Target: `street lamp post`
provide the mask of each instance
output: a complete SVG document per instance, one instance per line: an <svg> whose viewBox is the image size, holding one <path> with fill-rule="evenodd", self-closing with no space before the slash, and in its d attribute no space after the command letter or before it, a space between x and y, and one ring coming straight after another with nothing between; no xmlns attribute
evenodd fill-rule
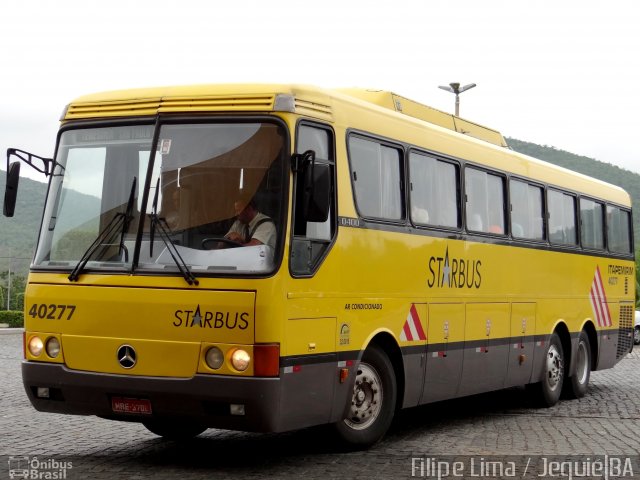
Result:
<svg viewBox="0 0 640 480"><path fill-rule="evenodd" d="M455 94L455 115L459 117L459 95L464 92L470 89L475 87L477 85L474 83L470 84L460 87L460 83L454 83L449 83L449 86L439 86L439 88L450 92Z"/></svg>
<svg viewBox="0 0 640 480"><path fill-rule="evenodd" d="M11 309L11 301L12 279L12 275L14 275L21 270L18 266L14 266L14 262L21 260L29 260L29 257L0 257L0 259L8 259L7 285L7 302L6 309L9 310ZM3 303L4 297L0 303Z"/></svg>
<svg viewBox="0 0 640 480"><path fill-rule="evenodd" d="M9 260L8 276L8 280L7 299L7 309L9 312L10 308L10 304L11 284L11 269L12 259Z"/></svg>

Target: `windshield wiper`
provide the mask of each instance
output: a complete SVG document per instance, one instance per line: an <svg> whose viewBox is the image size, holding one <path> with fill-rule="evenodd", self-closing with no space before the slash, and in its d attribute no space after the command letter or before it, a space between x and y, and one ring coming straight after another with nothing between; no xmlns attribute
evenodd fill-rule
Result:
<svg viewBox="0 0 640 480"><path fill-rule="evenodd" d="M68 277L69 281L77 281L91 257L98 249L102 245L104 245L102 250L96 258L101 258L111 245L107 242L118 230L122 225L119 247L119 254L121 257L124 252L125 257L125 262L127 261L128 253L124 244L124 238L130 222L132 218L131 214L133 207L137 177L134 176L126 209L124 212L118 212L98 235L94 241L87 249Z"/></svg>
<svg viewBox="0 0 640 480"><path fill-rule="evenodd" d="M199 285L199 282L183 259L171 238L171 230L165 218L160 218L157 213L157 208L160 178L156 183L156 187L152 209L152 213L148 215L151 221L150 230L150 256L153 256L153 247L156 229L158 235L165 245L167 250L186 282L190 285Z"/></svg>
<svg viewBox="0 0 640 480"><path fill-rule="evenodd" d="M125 212L125 216L122 222L122 227L120 239L119 252L120 257L123 258L125 263L128 262L128 251L124 243L125 236L128 230L130 222L133 218L131 214L135 198L135 194L137 181L137 177L134 176L132 185L127 205Z"/></svg>

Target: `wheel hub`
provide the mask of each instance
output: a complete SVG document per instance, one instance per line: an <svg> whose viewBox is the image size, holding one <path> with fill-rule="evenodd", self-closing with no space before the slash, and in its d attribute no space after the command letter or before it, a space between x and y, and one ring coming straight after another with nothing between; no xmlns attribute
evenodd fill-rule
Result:
<svg viewBox="0 0 640 480"><path fill-rule="evenodd" d="M382 386L380 378L376 370L368 364L361 363L356 377L350 411L344 422L353 429L359 430L364 429L371 425L377 418L380 412L383 396Z"/></svg>
<svg viewBox="0 0 640 480"><path fill-rule="evenodd" d="M588 368L588 357L585 344L582 342L580 342L578 348L577 357L577 361L576 374L578 378L578 382L582 385L582 384L586 383L589 369Z"/></svg>
<svg viewBox="0 0 640 480"><path fill-rule="evenodd" d="M564 369L563 364L562 357L555 345L551 345L548 352L546 365L547 367L547 383L551 390L555 390L562 381Z"/></svg>

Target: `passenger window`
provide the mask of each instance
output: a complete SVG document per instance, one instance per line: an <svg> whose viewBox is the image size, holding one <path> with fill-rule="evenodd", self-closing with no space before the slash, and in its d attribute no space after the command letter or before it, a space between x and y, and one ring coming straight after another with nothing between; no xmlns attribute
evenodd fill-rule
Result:
<svg viewBox="0 0 640 480"><path fill-rule="evenodd" d="M583 198L580 198L580 205L581 239L582 248L604 250L604 204Z"/></svg>
<svg viewBox="0 0 640 480"><path fill-rule="evenodd" d="M465 173L466 213L467 230L473 231L497 234L505 234L504 193L504 181L503 177L473 168L466 168Z"/></svg>
<svg viewBox="0 0 640 480"><path fill-rule="evenodd" d="M459 228L460 224L458 209L459 202L458 195L458 182L459 174L457 166L420 153L412 152L409 157L410 163L410 185L411 219L414 224L430 225L454 228Z"/></svg>
<svg viewBox="0 0 640 480"><path fill-rule="evenodd" d="M543 192L542 188L519 180L510 180L510 187L511 211L511 222L512 234L514 238L537 240L544 240L543 199Z"/></svg>
<svg viewBox="0 0 640 480"><path fill-rule="evenodd" d="M399 150L372 140L351 136L349 140L349 149L352 177L357 208L360 216L392 220L399 220L403 219L401 180L402 176L401 163L401 155Z"/></svg>
<svg viewBox="0 0 640 480"><path fill-rule="evenodd" d="M607 233L609 248L610 252L628 254L632 253L631 248L631 242L630 235L631 229L630 225L631 219L630 212L610 205L607 205Z"/></svg>
<svg viewBox="0 0 640 480"><path fill-rule="evenodd" d="M568 194L553 190L548 190L547 198L548 200L549 222L549 238L552 244L569 245L577 245L575 202L575 197Z"/></svg>

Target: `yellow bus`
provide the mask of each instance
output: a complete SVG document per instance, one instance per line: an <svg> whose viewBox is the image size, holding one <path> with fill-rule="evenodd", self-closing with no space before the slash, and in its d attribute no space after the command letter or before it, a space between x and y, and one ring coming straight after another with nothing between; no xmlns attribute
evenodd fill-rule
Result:
<svg viewBox="0 0 640 480"><path fill-rule="evenodd" d="M330 90L298 85L203 85L118 91L85 96L73 101L63 113L53 160L10 148L4 214L13 215L21 160L49 176L47 199L25 296L25 358L22 368L25 389L36 410L140 422L156 434L170 438L191 437L210 427L251 431L277 432L330 423L342 442L366 448L383 437L398 409L525 384L542 406L586 394L591 370L611 368L632 349L635 282L630 196L619 188L511 151L499 132L428 107L390 92L352 89Z"/></svg>

